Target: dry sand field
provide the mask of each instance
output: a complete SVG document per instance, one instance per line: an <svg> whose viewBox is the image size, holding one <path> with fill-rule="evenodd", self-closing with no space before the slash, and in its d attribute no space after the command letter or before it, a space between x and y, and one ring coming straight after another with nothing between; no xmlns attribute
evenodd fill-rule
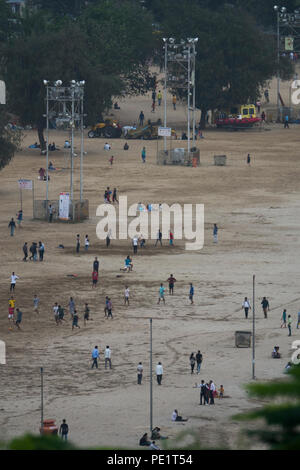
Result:
<svg viewBox="0 0 300 470"><path fill-rule="evenodd" d="M173 438L181 431L196 431L204 445L215 446L221 442L236 448L246 448L250 443L240 437L241 426L231 420L233 414L259 406L261 402L249 398L243 386L251 380L251 349L235 348L234 333L238 330L252 330L252 315L246 320L241 306L245 295L252 301L252 275L256 274L256 375L258 380L282 378L284 367L290 359L292 340L300 339L296 325L297 313L300 308L300 274L298 270L300 214L299 192L300 188L299 127L293 124L286 131L281 124L247 132L205 131L203 139L197 142L201 153L201 166L197 168L156 166L156 141L129 141L129 151L123 151L124 139L111 140L112 152L104 152L104 139L85 139L84 180L84 195L90 202L90 219L81 224L51 223L32 220L32 191L23 191L23 227L10 238L8 223L20 207L17 179L22 178L34 179L36 198L45 198L45 183L37 179L39 167L45 166L45 158L38 151L27 147L37 139L34 131L26 131L21 150L0 174L1 304L0 337L7 345L7 364L0 367L0 439L8 439L25 432L38 433L40 421L40 367L44 366L45 418L55 418L58 425L64 417L70 426L70 439L79 446L137 447L139 438L149 429L149 318L153 317L153 364L162 361L164 372L162 387L153 382L154 424L160 427L162 434ZM105 186L118 187L119 195L127 195L129 203L203 203L205 207L205 242L202 251L186 252L182 242L170 248L165 240L162 247L154 247L154 241L148 241L145 249L134 256L133 273L120 273L125 256L132 253L130 241L113 241L109 249L96 236L96 207L102 203ZM142 108L147 117L161 117L162 109L151 115L149 95L120 101L121 109L116 116L125 124L136 120ZM192 387L203 378L224 385L226 397L214 406L199 407L199 390ZM7 318L10 278L12 270L19 276L15 292L16 304L23 312L22 330L9 331ZM72 331L69 315L66 308L66 323L57 327L54 321L52 307L55 301L66 307L70 296L75 299L81 328ZM22 243L41 240L45 243L45 262L22 262ZM50 175L49 198L57 198L59 192L69 190L69 170L63 169ZM174 296L166 295L166 305L157 305L159 286L171 273L177 278ZM199 349L204 354L200 376L190 374L189 355ZM168 103L170 122L178 128L185 118L185 108L180 104L175 112ZM90 236L90 250L75 254L76 233ZM293 316L292 338L279 325L283 308ZM68 158L62 149L49 155L55 166L65 169ZM92 263L96 255L100 260L99 281L96 289L91 288ZM96 343L102 352L99 370L91 370L91 352ZM106 294L112 298L114 319L105 319L103 309ZM104 369L103 350L108 344L112 351L112 371ZM52 130L49 138L62 148L67 133ZM227 167L213 167L213 154L227 154ZM171 413L175 408L190 420L186 423L171 423ZM136 385L136 366L140 360L144 366L143 386ZM268 319L264 319L260 303L263 296L267 296L271 308ZM85 301L90 304L92 320L84 328L83 311ZM123 290L127 283L131 291L131 306L123 306ZM33 313L33 296L36 292L40 299L40 315ZM188 296L190 281L195 286L195 304L190 306ZM275 360L270 356L274 345L279 345L283 359ZM212 228L215 221L219 227L219 244L213 244ZM142 164L140 154L143 143L148 151L146 165ZM76 159L75 194L79 189L79 163ZM112 153L116 158L111 168L108 159ZM252 158L250 167L245 163L248 152ZM172 141L173 146L182 147L182 142ZM275 83L270 87L274 97Z"/></svg>

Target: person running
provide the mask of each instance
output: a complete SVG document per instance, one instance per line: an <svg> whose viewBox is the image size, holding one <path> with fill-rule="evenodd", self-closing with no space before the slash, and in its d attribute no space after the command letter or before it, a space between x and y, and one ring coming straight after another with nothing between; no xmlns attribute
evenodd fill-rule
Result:
<svg viewBox="0 0 300 470"><path fill-rule="evenodd" d="M146 162L146 149L144 146L141 152L141 156L143 164L144 163Z"/></svg>
<svg viewBox="0 0 300 470"><path fill-rule="evenodd" d="M246 296L242 305L242 308L244 309L245 315L246 320L248 317L248 313L250 308L251 309L250 303L247 298Z"/></svg>
<svg viewBox="0 0 300 470"><path fill-rule="evenodd" d="M28 246L26 241L23 246L23 252L24 256L23 261L26 262L28 257Z"/></svg>
<svg viewBox="0 0 300 470"><path fill-rule="evenodd" d="M164 298L165 289L162 283L161 284L159 290L159 295L158 304L160 304L160 301L163 300L164 305L165 303L165 296Z"/></svg>
<svg viewBox="0 0 300 470"><path fill-rule="evenodd" d="M192 375L194 373L194 369L196 361L193 351L190 356L190 360L191 372Z"/></svg>
<svg viewBox="0 0 300 470"><path fill-rule="evenodd" d="M80 325L79 327L78 322L79 318L76 310L74 310L72 325L72 329L73 331L74 327L76 327L80 329Z"/></svg>
<svg viewBox="0 0 300 470"><path fill-rule="evenodd" d="M106 346L105 353L104 352L105 358L105 369L107 369L107 364L109 364L109 369L113 368L112 367L111 360L111 351L109 347L110 346Z"/></svg>
<svg viewBox="0 0 300 470"><path fill-rule="evenodd" d="M63 419L63 421L60 427L59 434L60 434L62 439L67 441L69 429L68 424L67 424L65 419Z"/></svg>
<svg viewBox="0 0 300 470"><path fill-rule="evenodd" d="M157 381L158 385L161 385L163 373L163 367L161 363L162 362L158 362L157 366L156 367L156 371Z"/></svg>
<svg viewBox="0 0 300 470"><path fill-rule="evenodd" d="M15 218L11 218L10 222L9 222L8 226L10 229L10 236L14 236L14 233L16 226L14 219Z"/></svg>
<svg viewBox="0 0 300 470"><path fill-rule="evenodd" d="M113 320L112 309L112 303L110 298L108 298L107 305L107 318L111 317Z"/></svg>
<svg viewBox="0 0 300 470"><path fill-rule="evenodd" d="M97 271L93 271L92 276L92 287L95 287L95 289L98 281L98 273Z"/></svg>
<svg viewBox="0 0 300 470"><path fill-rule="evenodd" d="M264 315L264 318L267 318L267 313L270 309L268 299L267 301L266 297L263 297L263 299L261 303Z"/></svg>
<svg viewBox="0 0 300 470"><path fill-rule="evenodd" d="M218 229L217 224L214 224L213 231L213 233L214 243L218 243Z"/></svg>
<svg viewBox="0 0 300 470"><path fill-rule="evenodd" d="M200 372L201 367L203 359L203 357L199 349L196 355L197 369L197 374L201 373Z"/></svg>
<svg viewBox="0 0 300 470"><path fill-rule="evenodd" d="M86 322L89 321L89 316L90 310L88 304L89 303L85 303L84 316L84 326L86 326Z"/></svg>
<svg viewBox="0 0 300 470"><path fill-rule="evenodd" d="M288 328L289 332L288 336L291 336L291 330L292 320L291 315L288 315L288 319L287 324L288 322Z"/></svg>
<svg viewBox="0 0 300 470"><path fill-rule="evenodd" d="M189 298L189 299L191 302L191 304L193 304L194 288L192 283L190 283Z"/></svg>
<svg viewBox="0 0 300 470"><path fill-rule="evenodd" d="M176 281L175 277L172 275L174 274L170 274L170 276L167 280L167 281L169 284L169 294L172 295L173 295L174 289L174 284Z"/></svg>
<svg viewBox="0 0 300 470"><path fill-rule="evenodd" d="M282 319L281 328L285 327L284 328L288 327L287 326L287 312L285 308L284 311L283 310L281 321ZM299 313L298 315L298 321L299 319ZM298 329L298 324L297 327Z"/></svg>
<svg viewBox="0 0 300 470"><path fill-rule="evenodd" d="M142 384L143 368L142 362L139 362L138 366L137 367L137 384L140 385Z"/></svg>
<svg viewBox="0 0 300 470"><path fill-rule="evenodd" d="M16 309L17 316L15 324L19 330L20 328L20 324L22 320L22 315L23 315L21 311L20 312L19 308Z"/></svg>
<svg viewBox="0 0 300 470"><path fill-rule="evenodd" d="M92 368L93 370L94 366L98 369L98 365L99 353L98 346L95 346L92 352L92 362L93 360L91 368Z"/></svg>
<svg viewBox="0 0 300 470"><path fill-rule="evenodd" d="M38 295L34 294L33 303L33 311L37 314L39 314L39 305L40 299L36 296Z"/></svg>
<svg viewBox="0 0 300 470"><path fill-rule="evenodd" d="M80 249L80 236L78 233L76 236L76 253L79 253Z"/></svg>
<svg viewBox="0 0 300 470"><path fill-rule="evenodd" d="M156 247L158 242L160 242L161 247L162 245L162 233L160 229L159 229L157 233L157 236L155 246Z"/></svg>
<svg viewBox="0 0 300 470"><path fill-rule="evenodd" d="M16 275L15 272L12 272L11 279L10 292L14 292L17 279L19 279L19 276Z"/></svg>
<svg viewBox="0 0 300 470"><path fill-rule="evenodd" d="M93 271L97 271L98 273L99 269L99 262L97 257L95 257L95 259L93 263Z"/></svg>
<svg viewBox="0 0 300 470"><path fill-rule="evenodd" d="M124 304L128 306L129 306L129 302L130 290L128 286L125 286L124 297Z"/></svg>

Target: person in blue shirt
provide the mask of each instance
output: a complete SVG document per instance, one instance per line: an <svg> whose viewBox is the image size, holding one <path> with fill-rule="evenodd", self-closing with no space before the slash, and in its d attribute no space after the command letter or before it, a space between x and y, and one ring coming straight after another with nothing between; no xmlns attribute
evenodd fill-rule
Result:
<svg viewBox="0 0 300 470"><path fill-rule="evenodd" d="M159 290L159 294L158 305L162 299L164 303L165 305L165 297L164 299L165 287L164 289L163 284L161 284Z"/></svg>
<svg viewBox="0 0 300 470"><path fill-rule="evenodd" d="M190 283L189 299L191 302L191 304L195 303L193 301L194 292L194 288L192 283Z"/></svg>
<svg viewBox="0 0 300 470"><path fill-rule="evenodd" d="M98 363L99 353L98 346L95 346L95 347L92 352L92 357L93 361L91 369L92 367L93 369L95 365L97 369L98 367Z"/></svg>
<svg viewBox="0 0 300 470"><path fill-rule="evenodd" d="M218 229L217 224L214 224L213 233L214 239L214 243L217 243L218 241Z"/></svg>
<svg viewBox="0 0 300 470"><path fill-rule="evenodd" d="M144 146L141 153L142 162L145 163L146 159L146 149Z"/></svg>
<svg viewBox="0 0 300 470"><path fill-rule="evenodd" d="M289 117L287 114L284 119L284 128L289 128L289 123L288 125Z"/></svg>

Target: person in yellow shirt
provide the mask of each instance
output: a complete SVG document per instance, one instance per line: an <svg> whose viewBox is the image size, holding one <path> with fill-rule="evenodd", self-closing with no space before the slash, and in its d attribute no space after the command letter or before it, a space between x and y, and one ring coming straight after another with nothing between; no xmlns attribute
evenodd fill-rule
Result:
<svg viewBox="0 0 300 470"><path fill-rule="evenodd" d="M162 96L162 94L160 90L159 91L157 96L158 100L158 105L161 106Z"/></svg>
<svg viewBox="0 0 300 470"><path fill-rule="evenodd" d="M8 302L9 304L9 309L8 317L9 323L14 323L14 314L15 302L16 302L12 295Z"/></svg>
<svg viewBox="0 0 300 470"><path fill-rule="evenodd" d="M219 392L219 399L224 397L224 389L223 385L220 385Z"/></svg>
<svg viewBox="0 0 300 470"><path fill-rule="evenodd" d="M175 94L173 94L172 102L173 104L173 109L176 110L176 105L177 99Z"/></svg>

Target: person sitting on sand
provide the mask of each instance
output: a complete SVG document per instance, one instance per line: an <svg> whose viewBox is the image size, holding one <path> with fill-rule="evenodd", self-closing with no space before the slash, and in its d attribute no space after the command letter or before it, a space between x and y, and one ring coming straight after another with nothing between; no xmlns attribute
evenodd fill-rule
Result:
<svg viewBox="0 0 300 470"><path fill-rule="evenodd" d="M129 148L129 146L127 142L125 142L123 149L126 150L130 149Z"/></svg>
<svg viewBox="0 0 300 470"><path fill-rule="evenodd" d="M131 271L132 271L133 267L132 261L129 255L128 255L125 260L125 265L123 269L123 270L128 272Z"/></svg>
<svg viewBox="0 0 300 470"><path fill-rule="evenodd" d="M142 446L150 446L151 444L151 443L148 439L148 435L146 432L141 438L139 442L139 445Z"/></svg>
<svg viewBox="0 0 300 470"><path fill-rule="evenodd" d="M189 420L187 419L183 419L181 415L180 417L178 414L178 411L175 409L172 414L172 421L179 421L184 422Z"/></svg>
<svg viewBox="0 0 300 470"><path fill-rule="evenodd" d="M168 439L168 437L161 436L160 432L160 428L159 427L155 427L152 431L151 435L151 439L153 440L158 439Z"/></svg>
<svg viewBox="0 0 300 470"><path fill-rule="evenodd" d="M70 142L67 140L65 140L64 147L65 148L70 148L71 146Z"/></svg>
<svg viewBox="0 0 300 470"><path fill-rule="evenodd" d="M280 358L281 356L281 354L279 352L279 348L278 346L274 346L274 348L272 354L272 358Z"/></svg>
<svg viewBox="0 0 300 470"><path fill-rule="evenodd" d="M48 170L49 170L53 171L57 169L54 167L52 162L50 161L49 163Z"/></svg>
<svg viewBox="0 0 300 470"><path fill-rule="evenodd" d="M119 110L120 108L120 107L116 101L114 104L114 109Z"/></svg>

